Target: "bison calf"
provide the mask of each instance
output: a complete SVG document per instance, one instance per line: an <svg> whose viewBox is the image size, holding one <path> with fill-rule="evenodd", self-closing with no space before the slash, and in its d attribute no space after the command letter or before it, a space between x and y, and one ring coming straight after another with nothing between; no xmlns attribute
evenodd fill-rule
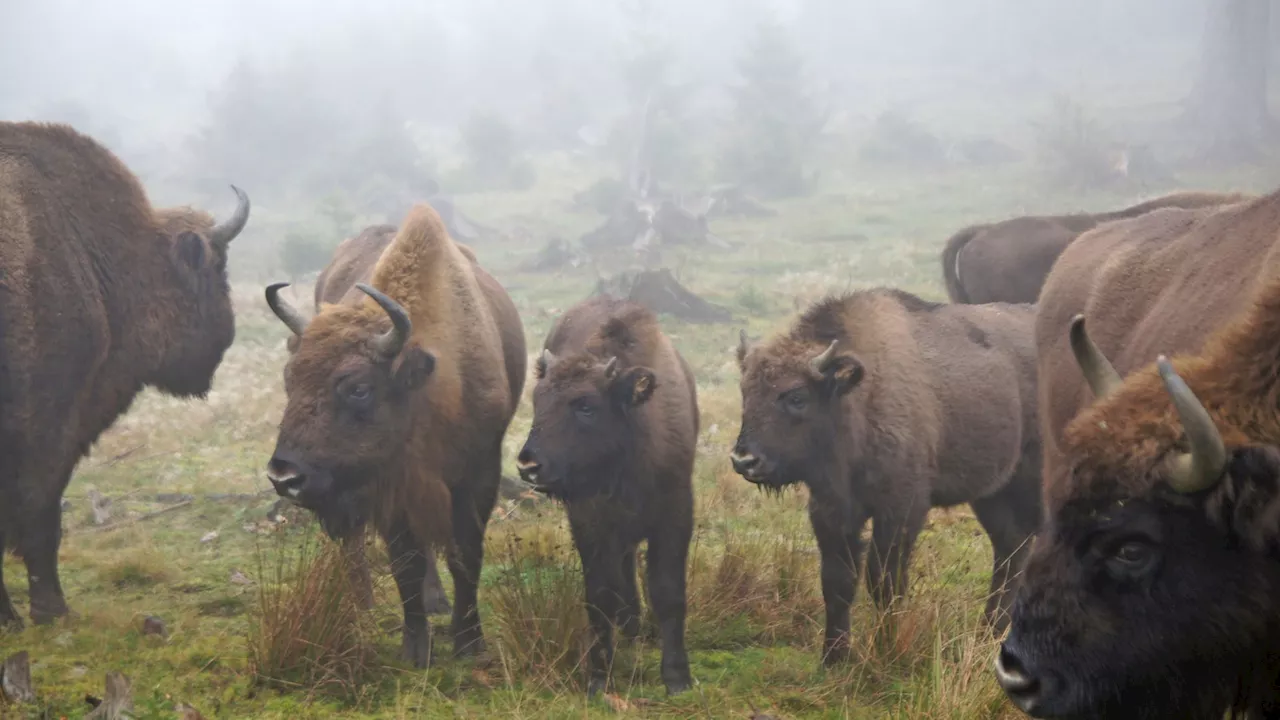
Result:
<svg viewBox="0 0 1280 720"><path fill-rule="evenodd" d="M969 503L993 544L994 566L986 617L998 633L1006 624L1009 579L1020 564L1040 520L1040 446L1035 406L1034 307L1027 305L940 305L897 290L874 289L825 300L810 308L786 334L760 347L749 348L744 334L738 353L743 401L742 429L731 456L734 469L750 482L773 489L804 482L811 492L809 512L821 555L821 581L826 610L824 663L846 658L850 606L854 598L865 523L873 520L866 581L880 607L904 593L910 551L931 507Z"/></svg>
<svg viewBox="0 0 1280 720"><path fill-rule="evenodd" d="M654 315L642 306L601 296L586 301L569 310L552 329L536 367L533 426L517 461L522 477L544 493L564 501L584 572L588 613L595 636L591 651L589 693L593 695L606 685L613 655L612 624L618 624L626 635L634 637L640 628L635 558L639 541L647 541L649 598L662 630L662 677L670 695L688 689L691 679L684 643L686 564L693 523L692 472L699 421L695 384L687 364L660 329Z"/></svg>

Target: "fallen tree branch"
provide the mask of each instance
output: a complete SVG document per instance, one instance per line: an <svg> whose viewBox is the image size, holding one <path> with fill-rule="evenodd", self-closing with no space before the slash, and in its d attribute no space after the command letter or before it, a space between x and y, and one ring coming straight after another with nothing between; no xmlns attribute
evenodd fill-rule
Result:
<svg viewBox="0 0 1280 720"><path fill-rule="evenodd" d="M192 504L194 500L185 500L161 509L148 513L130 518L108 525L89 528L81 531L79 534L85 534L110 531L122 527L151 519L178 509Z"/></svg>

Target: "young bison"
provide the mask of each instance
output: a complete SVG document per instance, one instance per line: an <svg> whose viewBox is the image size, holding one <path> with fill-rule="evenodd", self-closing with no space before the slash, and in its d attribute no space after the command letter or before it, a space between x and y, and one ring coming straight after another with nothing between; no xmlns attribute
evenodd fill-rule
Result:
<svg viewBox="0 0 1280 720"><path fill-rule="evenodd" d="M821 581L826 610L824 662L832 663L848 656L849 607L854 599L864 524L874 520L867 574L868 589L881 608L905 592L910 551L930 509L969 502L994 547L994 566L986 617L998 634L1007 623L1009 581L1021 563L1040 520L1040 445L1035 406L1034 307L1029 305L940 305L897 290L875 289L826 300L809 309L788 333L759 348L749 348L744 334L738 353L743 401L742 430L730 457L735 470L749 481L773 490L803 481L811 492L809 512L821 556Z"/></svg>
<svg viewBox="0 0 1280 720"><path fill-rule="evenodd" d="M517 462L521 476L541 491L564 502L584 571L588 613L595 636L590 655L590 696L605 687L613 657L612 624L617 623L628 637L636 637L640 628L635 556L639 541L647 540L649 598L662 630L662 678L670 695L689 688L691 679L684 642L686 562L693 524L692 473L699 420L694 379L686 363L661 331L654 315L642 306L601 296L585 301L568 311L552 329L535 369L534 422Z"/></svg>

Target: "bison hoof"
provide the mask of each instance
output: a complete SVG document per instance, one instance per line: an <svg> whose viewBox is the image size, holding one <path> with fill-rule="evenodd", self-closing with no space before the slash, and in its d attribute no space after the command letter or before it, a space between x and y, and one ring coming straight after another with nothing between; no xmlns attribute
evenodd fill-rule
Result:
<svg viewBox="0 0 1280 720"><path fill-rule="evenodd" d="M482 634L476 629L472 629L464 632L455 634L454 645L454 656L457 658L466 658L480 656L486 649L486 644Z"/></svg>
<svg viewBox="0 0 1280 720"><path fill-rule="evenodd" d="M430 665L433 659L433 652L430 629L428 628L421 631L404 631L402 646L402 656L417 669L425 669Z"/></svg>
<svg viewBox="0 0 1280 720"><path fill-rule="evenodd" d="M849 658L849 650L847 645L838 645L825 650L822 660L823 667L830 667L847 662Z"/></svg>
<svg viewBox="0 0 1280 720"><path fill-rule="evenodd" d="M0 631L7 631L15 633L22 631L25 624L22 619L12 607L5 610L0 610Z"/></svg>
<svg viewBox="0 0 1280 720"><path fill-rule="evenodd" d="M607 679L602 677L594 677L589 680L587 691L587 696L589 699L594 698L602 692L607 692Z"/></svg>
<svg viewBox="0 0 1280 720"><path fill-rule="evenodd" d="M670 696L678 695L690 689L692 683L690 678L686 677L682 677L673 680L669 680L665 682L667 693Z"/></svg>
<svg viewBox="0 0 1280 720"><path fill-rule="evenodd" d="M33 605L30 611L30 616L33 623L38 626L44 626L51 625L60 618L67 617L73 619L77 616L69 610L64 603L60 608L56 607L51 609L40 608Z"/></svg>

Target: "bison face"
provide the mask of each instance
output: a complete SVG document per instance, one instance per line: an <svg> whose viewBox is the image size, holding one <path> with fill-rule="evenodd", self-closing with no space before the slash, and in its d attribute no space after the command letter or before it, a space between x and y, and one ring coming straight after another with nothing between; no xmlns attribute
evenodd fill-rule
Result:
<svg viewBox="0 0 1280 720"><path fill-rule="evenodd" d="M1270 488L1271 510L1280 476L1280 455L1273 450L1251 449L1233 452L1221 488L1197 498L1163 490L1146 498L1068 502L1049 520L1026 566L1012 613L1010 631L996 658L997 679L1013 702L1034 718L1220 718L1229 707L1271 690L1277 668L1273 651L1280 639L1280 616L1274 603L1280 588L1280 565L1246 540L1251 528L1233 525L1229 517L1255 516L1260 508L1212 510L1243 495L1241 488Z"/></svg>
<svg viewBox="0 0 1280 720"><path fill-rule="evenodd" d="M654 371L644 367L620 368L616 357L604 362L586 353L557 360L546 350L534 369L538 379L533 394L534 420L527 441L518 456L518 469L523 479L548 495L566 500L582 498L619 489L612 486L633 460L630 453L637 428L633 421L635 411L649 400L657 385Z"/></svg>
<svg viewBox="0 0 1280 720"><path fill-rule="evenodd" d="M328 534L338 538L361 526L369 517L372 483L403 470L404 456L414 428L414 400L435 369L435 356L407 339L411 331L407 314L399 304L377 291L362 285L361 289L375 297L393 319L389 330L386 315L372 315L364 308L334 307L297 328L301 333L285 369L286 404L276 447L268 466L268 477L278 494L316 513ZM268 289L268 300L291 328L296 319L274 294L280 285Z"/></svg>
<svg viewBox="0 0 1280 720"><path fill-rule="evenodd" d="M168 239L173 293L169 296L155 299L167 306L161 315L166 321L158 346L159 364L148 382L164 392L182 397L204 397L210 390L215 372L235 335L235 322L226 272L229 244L241 231L247 222L250 202L244 192L233 186L239 202L235 214L223 223L215 224L209 215L188 209L158 211L157 217L161 230Z"/></svg>
<svg viewBox="0 0 1280 720"><path fill-rule="evenodd" d="M864 377L863 365L854 355L836 352L836 340L819 353L788 340L771 348L753 352L747 351L744 335L739 355L743 412L740 434L730 457L735 471L752 483L776 489L802 481L811 484L827 482L827 472L838 451L846 457L858 451L850 425L860 422L861 414L849 412L845 402Z"/></svg>

